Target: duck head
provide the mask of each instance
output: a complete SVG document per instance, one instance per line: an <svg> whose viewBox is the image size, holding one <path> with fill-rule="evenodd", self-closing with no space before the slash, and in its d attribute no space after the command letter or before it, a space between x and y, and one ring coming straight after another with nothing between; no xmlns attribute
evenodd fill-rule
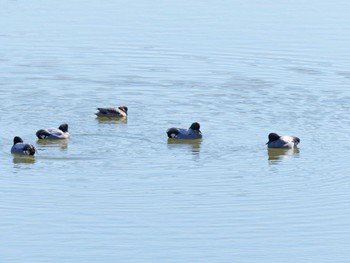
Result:
<svg viewBox="0 0 350 263"><path fill-rule="evenodd" d="M265 144L267 144L274 141L278 140L280 137L277 133L270 133L268 136L269 141Z"/></svg>
<svg viewBox="0 0 350 263"><path fill-rule="evenodd" d="M62 131L63 132L68 132L68 124L64 123L65 124L61 124L58 129Z"/></svg>
<svg viewBox="0 0 350 263"><path fill-rule="evenodd" d="M126 106L119 106L118 109L119 109L127 114L128 110L128 107Z"/></svg>
<svg viewBox="0 0 350 263"><path fill-rule="evenodd" d="M21 143L23 143L23 141L19 136L15 136L13 140L14 144Z"/></svg>
<svg viewBox="0 0 350 263"><path fill-rule="evenodd" d="M195 122L191 124L190 129L195 130L199 132L200 132L200 124L197 122Z"/></svg>

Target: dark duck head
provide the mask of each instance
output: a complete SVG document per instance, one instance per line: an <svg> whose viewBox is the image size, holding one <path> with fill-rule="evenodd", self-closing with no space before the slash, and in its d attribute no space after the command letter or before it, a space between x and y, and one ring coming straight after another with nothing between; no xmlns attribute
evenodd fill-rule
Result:
<svg viewBox="0 0 350 263"><path fill-rule="evenodd" d="M65 124L62 124L57 128L63 132L66 132L64 133L68 132L68 124L64 123Z"/></svg>
<svg viewBox="0 0 350 263"><path fill-rule="evenodd" d="M23 143L23 141L19 136L15 136L13 140L14 145L18 143Z"/></svg>
<svg viewBox="0 0 350 263"><path fill-rule="evenodd" d="M190 129L200 132L200 124L197 122L195 122L191 124Z"/></svg>
<svg viewBox="0 0 350 263"><path fill-rule="evenodd" d="M269 141L265 144L268 144L269 143L277 140L281 138L280 137L277 133L270 133L268 136Z"/></svg>

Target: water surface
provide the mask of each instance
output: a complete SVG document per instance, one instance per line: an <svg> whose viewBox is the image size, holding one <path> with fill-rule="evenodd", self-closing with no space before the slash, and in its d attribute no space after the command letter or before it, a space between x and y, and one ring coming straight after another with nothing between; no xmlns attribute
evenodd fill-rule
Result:
<svg viewBox="0 0 350 263"><path fill-rule="evenodd" d="M14 1L0 0L0 97L1 101L0 164L2 172L0 178L0 256L4 262L285 262L345 262L349 257L349 151L350 105L348 52L350 19L348 15L349 2L340 0L330 3L311 1L281 2L241 1L135 1L131 3L123 1ZM202 141L191 143L169 143L165 132L168 127L189 127L194 120L200 122L204 137ZM37 142L34 134L39 128L59 126L63 122L69 123L72 136L68 142L45 144ZM297 151L266 151L268 132L299 136L302 141ZM99 120L95 118L96 107L126 105L130 108L128 120ZM9 153L15 134L36 146L39 153L33 158L17 158Z"/></svg>

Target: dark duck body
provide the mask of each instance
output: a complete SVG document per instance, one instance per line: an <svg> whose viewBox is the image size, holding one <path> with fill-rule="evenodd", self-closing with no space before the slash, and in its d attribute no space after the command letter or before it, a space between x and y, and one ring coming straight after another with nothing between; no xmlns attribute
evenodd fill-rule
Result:
<svg viewBox="0 0 350 263"><path fill-rule="evenodd" d="M33 155L36 153L36 149L35 148L32 144L26 143L24 143L22 139L20 137L16 136L15 136L13 140L13 145L11 149L11 153L13 154L26 155Z"/></svg>
<svg viewBox="0 0 350 263"><path fill-rule="evenodd" d="M175 139L200 139L202 138L202 134L200 130L200 125L198 122L194 122L188 129L180 128L169 128L166 133L167 133L168 138Z"/></svg>
<svg viewBox="0 0 350 263"><path fill-rule="evenodd" d="M127 117L128 113L128 107L124 106L119 106L118 108L108 107L97 108L98 112L94 114L96 114L99 117L109 117L107 118L116 117Z"/></svg>
<svg viewBox="0 0 350 263"><path fill-rule="evenodd" d="M70 135L68 131L68 124L64 123L66 124L62 124L57 128L51 128L41 129L36 132L36 137L37 135L38 139L55 140L67 139Z"/></svg>
<svg viewBox="0 0 350 263"><path fill-rule="evenodd" d="M270 133L268 137L269 139L270 140L266 143L268 148L284 148L291 149L295 147L300 143L300 139L298 137L294 136L281 136L275 133Z"/></svg>

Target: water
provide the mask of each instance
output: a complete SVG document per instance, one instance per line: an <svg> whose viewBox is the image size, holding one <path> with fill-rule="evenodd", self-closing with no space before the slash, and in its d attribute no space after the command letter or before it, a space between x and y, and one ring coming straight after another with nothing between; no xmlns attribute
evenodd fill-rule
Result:
<svg viewBox="0 0 350 263"><path fill-rule="evenodd" d="M350 104L348 55L350 20L348 13L350 2L338 0L329 4L313 1L280 2L242 1L135 1L130 2L112 1L10 1L0 0L0 97L1 101L0 166L2 172L0 178L0 257L3 262L263 262L346 262L350 255L349 202L349 114ZM188 144L168 143L165 132L170 126L187 127L194 121L200 122L204 137L202 141ZM34 133L40 128L57 126L64 122L69 123L72 136L68 143L54 144L38 144ZM267 151L265 145L269 131L301 137L301 143L298 151ZM100 121L95 118L96 107L126 105L130 108L127 121ZM33 158L14 158L9 152L15 134L36 146L39 153Z"/></svg>

